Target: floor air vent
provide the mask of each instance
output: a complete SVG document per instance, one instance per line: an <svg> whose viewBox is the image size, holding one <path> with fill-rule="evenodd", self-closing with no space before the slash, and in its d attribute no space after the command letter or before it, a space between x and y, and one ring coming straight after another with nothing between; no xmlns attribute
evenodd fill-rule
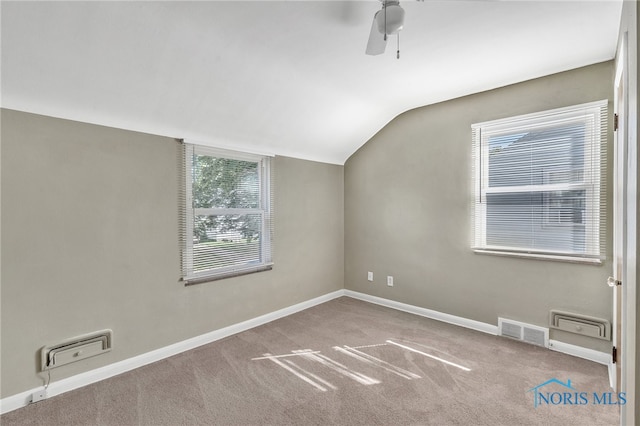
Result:
<svg viewBox="0 0 640 426"><path fill-rule="evenodd" d="M549 335L547 328L540 327L503 318L498 318L499 335L526 342L532 344L544 347L548 347Z"/></svg>

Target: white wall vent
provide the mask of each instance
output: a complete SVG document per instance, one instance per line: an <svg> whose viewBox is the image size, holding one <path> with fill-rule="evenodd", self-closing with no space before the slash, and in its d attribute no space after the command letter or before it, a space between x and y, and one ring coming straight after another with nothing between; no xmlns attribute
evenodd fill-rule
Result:
<svg viewBox="0 0 640 426"><path fill-rule="evenodd" d="M112 347L112 330L103 330L97 332L91 333L65 340L54 345L45 346L41 350L41 370L43 371L85 359L91 357L105 353L110 351Z"/></svg>
<svg viewBox="0 0 640 426"><path fill-rule="evenodd" d="M578 314L555 310L550 311L550 327L556 329L606 340L611 340L611 325L609 321L604 319Z"/></svg>
<svg viewBox="0 0 640 426"><path fill-rule="evenodd" d="M511 338L535 345L549 348L549 329L504 318L498 318L498 331L499 335Z"/></svg>

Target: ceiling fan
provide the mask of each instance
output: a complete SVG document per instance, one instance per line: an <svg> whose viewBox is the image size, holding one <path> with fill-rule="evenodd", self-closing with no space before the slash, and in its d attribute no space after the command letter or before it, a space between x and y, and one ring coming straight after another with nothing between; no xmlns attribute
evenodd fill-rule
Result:
<svg viewBox="0 0 640 426"><path fill-rule="evenodd" d="M382 4L382 9L376 12L374 16L368 41L365 53L368 55L378 55L384 53L387 41L389 35L398 35L398 47L397 56L399 59L399 31L403 29L405 11L399 4L399 0L380 0Z"/></svg>

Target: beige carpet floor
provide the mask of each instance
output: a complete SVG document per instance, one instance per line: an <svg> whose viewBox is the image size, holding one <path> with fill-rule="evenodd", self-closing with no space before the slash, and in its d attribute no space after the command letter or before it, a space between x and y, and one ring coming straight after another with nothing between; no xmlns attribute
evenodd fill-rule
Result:
<svg viewBox="0 0 640 426"><path fill-rule="evenodd" d="M10 412L0 417L2 426L21 425L367 425L619 425L618 406L593 404L592 393L610 392L606 366L511 340L481 333L348 298L343 297L296 314L98 383ZM534 408L534 393L529 390L553 378L566 384L570 379L572 391L555 382L539 389L551 395L569 393L569 400L583 403L573 405L542 403Z"/></svg>

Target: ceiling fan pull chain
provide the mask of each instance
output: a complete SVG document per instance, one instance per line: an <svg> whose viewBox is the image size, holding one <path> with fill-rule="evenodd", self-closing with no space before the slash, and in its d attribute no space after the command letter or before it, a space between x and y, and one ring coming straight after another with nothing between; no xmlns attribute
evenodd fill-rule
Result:
<svg viewBox="0 0 640 426"><path fill-rule="evenodd" d="M400 45L399 38L399 33L398 31L397 38L397 59L400 59L400 50L399 43Z"/></svg>
<svg viewBox="0 0 640 426"><path fill-rule="evenodd" d="M384 14L384 40L386 43L387 39L387 13L386 2L383 2Z"/></svg>

